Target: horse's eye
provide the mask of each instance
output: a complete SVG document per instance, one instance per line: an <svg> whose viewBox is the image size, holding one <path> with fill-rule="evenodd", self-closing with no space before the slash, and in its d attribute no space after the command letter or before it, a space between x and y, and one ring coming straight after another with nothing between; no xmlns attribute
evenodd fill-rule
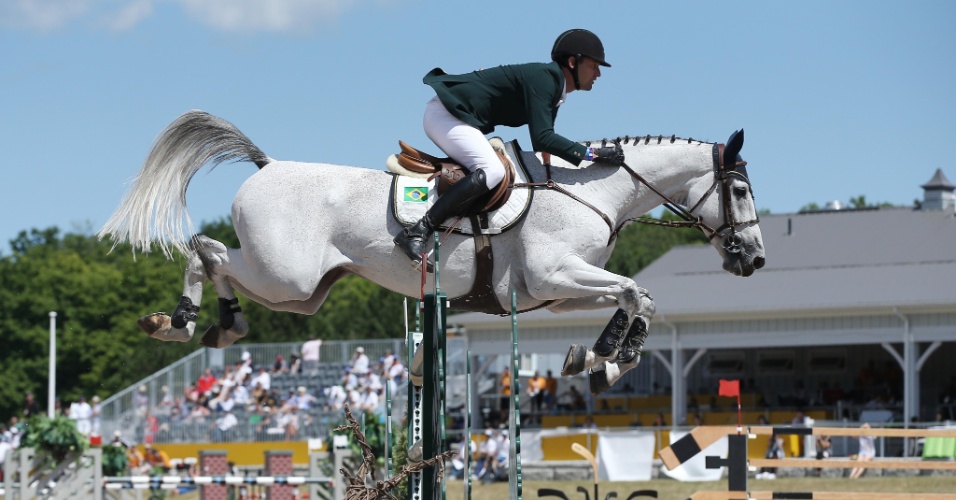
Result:
<svg viewBox="0 0 956 500"><path fill-rule="evenodd" d="M733 193L736 197L741 198L746 196L748 192L747 188L742 186L738 186L733 188Z"/></svg>

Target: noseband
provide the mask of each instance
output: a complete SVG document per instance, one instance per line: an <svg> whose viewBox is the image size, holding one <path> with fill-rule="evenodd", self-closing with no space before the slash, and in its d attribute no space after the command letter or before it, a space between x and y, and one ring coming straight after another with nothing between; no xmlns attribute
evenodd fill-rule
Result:
<svg viewBox="0 0 956 500"><path fill-rule="evenodd" d="M629 174L665 200L663 205L683 220L679 221L666 221L643 217L626 220L612 232L611 242L627 223L634 221L647 224L674 227L690 227L699 229L710 240L720 237L724 238L722 246L729 253L740 253L743 240L738 232L737 227L759 223L759 215L747 221L737 221L732 208L731 197L731 177L735 176L745 181L750 186L749 178L746 169L746 162L737 154L732 168L725 167L724 144L713 144L714 182L689 211L664 194L626 164L621 165ZM700 216L693 215L716 188L721 187L724 216L724 223L715 229L707 225Z"/></svg>

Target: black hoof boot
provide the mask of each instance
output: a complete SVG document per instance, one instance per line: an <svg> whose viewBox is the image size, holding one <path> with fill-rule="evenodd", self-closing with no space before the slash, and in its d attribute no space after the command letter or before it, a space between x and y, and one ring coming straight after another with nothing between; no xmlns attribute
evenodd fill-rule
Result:
<svg viewBox="0 0 956 500"><path fill-rule="evenodd" d="M644 344L648 334L647 328L643 319L636 317L633 322L627 333L615 360L619 363L629 364L637 362L642 354Z"/></svg>
<svg viewBox="0 0 956 500"><path fill-rule="evenodd" d="M419 269L422 264L422 254L426 253L426 241L432 233L425 218L423 218L415 224L406 228L397 235L393 241L408 257ZM433 265L427 261L427 272L433 272Z"/></svg>
<svg viewBox="0 0 956 500"><path fill-rule="evenodd" d="M593 350L595 355L606 358L611 358L615 356L615 351L621 346L628 323L628 314L622 309L618 309L613 316L594 345Z"/></svg>
<svg viewBox="0 0 956 500"><path fill-rule="evenodd" d="M183 295L172 315L171 322L172 328L181 329L186 327L189 321L195 322L198 317L199 306L194 305L190 298Z"/></svg>
<svg viewBox="0 0 956 500"><path fill-rule="evenodd" d="M219 306L219 325L225 330L231 329L235 323L235 313L242 312L241 308L238 304L238 298L228 299L222 298L218 298Z"/></svg>
<svg viewBox="0 0 956 500"><path fill-rule="evenodd" d="M578 344L571 345L562 369L561 376L572 376L581 373L585 368L587 349L585 346Z"/></svg>
<svg viewBox="0 0 956 500"><path fill-rule="evenodd" d="M610 386L607 380L607 372L603 370L601 371L595 371L591 370L589 373L589 387L591 394L596 395L600 394L606 391Z"/></svg>

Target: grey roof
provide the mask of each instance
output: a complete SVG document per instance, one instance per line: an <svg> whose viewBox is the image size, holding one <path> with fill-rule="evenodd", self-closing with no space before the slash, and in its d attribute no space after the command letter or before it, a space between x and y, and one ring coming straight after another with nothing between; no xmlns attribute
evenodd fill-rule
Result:
<svg viewBox="0 0 956 500"><path fill-rule="evenodd" d="M941 169L937 169L933 177L925 184L921 186L924 189L936 189L953 192L956 188L945 176Z"/></svg>
<svg viewBox="0 0 956 500"><path fill-rule="evenodd" d="M657 307L657 317L703 319L725 316L788 315L810 312L905 308L956 310L956 215L943 211L918 211L907 208L891 208L761 216L760 225L766 251L767 265L747 278L736 277L722 270L719 256L711 246L676 246L633 278L637 284L649 290ZM521 314L521 320L559 320L564 323L609 317L608 309L555 314L544 310ZM453 321L474 327L501 321L479 313L457 315Z"/></svg>

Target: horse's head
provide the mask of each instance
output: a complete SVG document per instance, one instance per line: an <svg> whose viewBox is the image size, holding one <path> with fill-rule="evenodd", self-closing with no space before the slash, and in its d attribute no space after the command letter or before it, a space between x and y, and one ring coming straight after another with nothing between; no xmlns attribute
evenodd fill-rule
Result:
<svg viewBox="0 0 956 500"><path fill-rule="evenodd" d="M715 170L713 179L702 182L690 191L690 199L700 199L690 212L704 223L701 228L724 259L723 269L737 276L750 276L754 271L763 267L765 263L765 253L751 185L746 169L746 162L738 155L744 143L744 133L742 129L730 135L726 146L718 145L715 149Z"/></svg>

